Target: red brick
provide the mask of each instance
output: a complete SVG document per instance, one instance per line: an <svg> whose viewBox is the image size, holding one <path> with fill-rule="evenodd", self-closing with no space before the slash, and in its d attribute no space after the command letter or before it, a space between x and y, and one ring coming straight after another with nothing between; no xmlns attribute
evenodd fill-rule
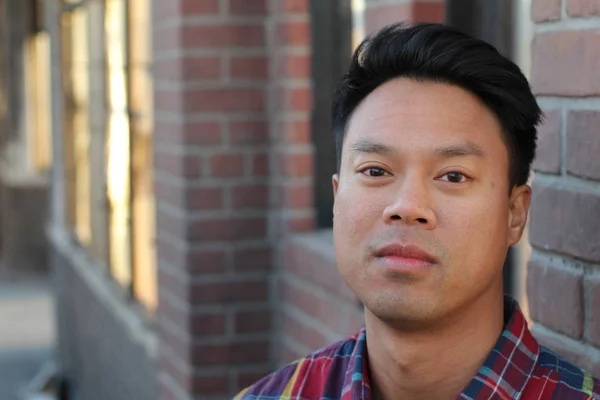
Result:
<svg viewBox="0 0 600 400"><path fill-rule="evenodd" d="M276 44L282 46L309 46L311 41L310 30L310 26L308 21L289 21L285 22L280 22L276 28Z"/></svg>
<svg viewBox="0 0 600 400"><path fill-rule="evenodd" d="M229 0L229 10L230 14L235 15L247 15L266 14L267 10L267 0Z"/></svg>
<svg viewBox="0 0 600 400"><path fill-rule="evenodd" d="M161 28L157 27L154 33L153 38L154 52L168 50L180 45L180 38L181 30L175 27Z"/></svg>
<svg viewBox="0 0 600 400"><path fill-rule="evenodd" d="M206 376L193 376L191 384L191 395L200 395L201 397L209 395L227 395L229 392L229 376L226 372L214 375Z"/></svg>
<svg viewBox="0 0 600 400"><path fill-rule="evenodd" d="M183 96L182 92L177 90L161 89L156 88L154 92L155 96L154 106L156 110L160 110L169 111L175 110L177 111L185 109Z"/></svg>
<svg viewBox="0 0 600 400"><path fill-rule="evenodd" d="M155 196L156 201L173 205L183 209L186 207L185 196L185 189L181 185L174 182L169 182L165 180L156 180L154 184L154 188Z"/></svg>
<svg viewBox="0 0 600 400"><path fill-rule="evenodd" d="M365 12L365 29L367 34L374 32L387 25L412 18L412 11L411 4L407 3L403 4L375 5L367 5Z"/></svg>
<svg viewBox="0 0 600 400"><path fill-rule="evenodd" d="M223 365L263 363L268 361L269 351L269 345L268 341L247 341L238 343L226 344L222 344L204 345L206 344L195 345L192 351L192 362L194 365L211 366Z"/></svg>
<svg viewBox="0 0 600 400"><path fill-rule="evenodd" d="M299 353L282 341L279 346L278 356L279 364L281 365L285 365L306 356L308 354L303 354Z"/></svg>
<svg viewBox="0 0 600 400"><path fill-rule="evenodd" d="M284 314L282 319L283 329L283 333L290 336L295 341L305 346L311 350L316 350L329 344L323 334L315 329L307 325L300 322L290 315Z"/></svg>
<svg viewBox="0 0 600 400"><path fill-rule="evenodd" d="M304 111L308 112L311 111L312 103L312 92L310 88L306 87L297 87L285 89L285 109L289 111Z"/></svg>
<svg viewBox="0 0 600 400"><path fill-rule="evenodd" d="M221 313L219 314L193 314L189 317L190 321L189 333L195 336L216 335L225 333L225 315Z"/></svg>
<svg viewBox="0 0 600 400"><path fill-rule="evenodd" d="M237 78L259 80L265 80L268 76L268 58L265 56L233 56L230 61L230 67L229 76L233 78Z"/></svg>
<svg viewBox="0 0 600 400"><path fill-rule="evenodd" d="M187 178L200 176L201 172L201 161L198 156L186 154L177 154L168 152L164 152L158 149L155 153L155 169L161 172L170 174L179 177L185 177Z"/></svg>
<svg viewBox="0 0 600 400"><path fill-rule="evenodd" d="M313 217L295 216L293 217L288 217L284 218L282 225L283 232L294 233L306 232L310 232L315 230L315 222Z"/></svg>
<svg viewBox="0 0 600 400"><path fill-rule="evenodd" d="M195 249L185 245L177 246L159 236L156 240L158 254L158 258L167 262L169 266L194 275L201 274L215 274L225 272L227 264L227 255L226 250L221 250Z"/></svg>
<svg viewBox="0 0 600 400"><path fill-rule="evenodd" d="M186 221L182 218L166 212L160 209L157 209L156 225L159 226L167 232L176 237L180 238L184 238L187 233Z"/></svg>
<svg viewBox="0 0 600 400"><path fill-rule="evenodd" d="M600 79L597 79L597 67L600 63L600 30L564 30L537 34L534 39L532 53L532 85L535 93L539 95L588 96L600 94Z"/></svg>
<svg viewBox="0 0 600 400"><path fill-rule="evenodd" d="M257 176L269 176L269 156L266 154L254 154L252 160L252 175Z"/></svg>
<svg viewBox="0 0 600 400"><path fill-rule="evenodd" d="M228 153L224 154L220 154L214 155L210 158L211 176L216 177L238 177L243 175L244 169L244 159L242 154L238 153Z"/></svg>
<svg viewBox="0 0 600 400"><path fill-rule="evenodd" d="M538 147L536 153L536 158L533 165L535 170L548 173L559 174L561 170L561 118L561 114L560 110L546 110L544 124L539 128Z"/></svg>
<svg viewBox="0 0 600 400"><path fill-rule="evenodd" d="M598 162L598 154L600 154L600 135L598 135L598 126L600 126L600 111L572 111L568 113L567 135L567 145L566 158L567 170L571 174L600 181L600 162Z"/></svg>
<svg viewBox="0 0 600 400"><path fill-rule="evenodd" d="M187 263L186 259L187 255L187 251L175 245L159 236L156 238L157 258L158 259L166 261L169 265L173 267L182 269L186 267Z"/></svg>
<svg viewBox="0 0 600 400"><path fill-rule="evenodd" d="M292 305L304 313L318 320L332 330L342 330L344 327L344 312L339 305L328 299L322 296L319 296L309 290L306 290L299 285L294 284L294 278L291 274L286 277L288 282L284 282L281 289L282 297L282 301ZM342 334L347 332L339 332Z"/></svg>
<svg viewBox="0 0 600 400"><path fill-rule="evenodd" d="M274 264L272 259L273 255L270 247L263 248L262 246L258 248L240 248L234 250L234 258L233 262L235 270L242 271L257 271L270 270Z"/></svg>
<svg viewBox="0 0 600 400"><path fill-rule="evenodd" d="M305 183L303 184L299 184L287 185L282 188L283 192L283 203L284 207L294 209L303 209L312 207L313 203L313 185L309 183Z"/></svg>
<svg viewBox="0 0 600 400"><path fill-rule="evenodd" d="M188 239L201 242L206 241L227 241L264 238L267 233L267 227L265 218L257 217L246 217L238 218L228 217L230 218L202 219L191 222L188 234Z"/></svg>
<svg viewBox="0 0 600 400"><path fill-rule="evenodd" d="M262 301L267 301L269 296L268 283L266 280L253 281L241 280L235 281L211 282L202 282L191 284L191 289L190 294L192 303L197 304L201 304L216 303L221 304L235 302Z"/></svg>
<svg viewBox="0 0 600 400"><path fill-rule="evenodd" d="M266 185L243 185L232 188L232 206L237 209L252 208L266 208L269 204L269 187Z"/></svg>
<svg viewBox="0 0 600 400"><path fill-rule="evenodd" d="M271 310L264 310L262 311L240 311L235 316L235 333L252 333L269 331L271 322Z"/></svg>
<svg viewBox="0 0 600 400"><path fill-rule="evenodd" d="M184 26L179 33L179 46L187 48L213 48L248 47L259 47L265 45L264 30L263 24L241 24L226 24L195 26ZM160 31L159 36L164 32Z"/></svg>
<svg viewBox="0 0 600 400"><path fill-rule="evenodd" d="M311 125L309 119L303 119L299 120L294 120L282 121L280 125L281 136L285 144L306 144L311 143Z"/></svg>
<svg viewBox="0 0 600 400"><path fill-rule="evenodd" d="M348 316L347 323L345 329L344 329L346 333L345 336L348 336L360 330L365 322L363 313L358 311L352 313ZM353 304L359 304L358 303L350 303Z"/></svg>
<svg viewBox="0 0 600 400"><path fill-rule="evenodd" d="M291 13L309 13L309 0L279 0L275 3L276 11L280 12Z"/></svg>
<svg viewBox="0 0 600 400"><path fill-rule="evenodd" d="M186 189L186 205L188 210L217 210L223 208L223 189L220 187L191 187Z"/></svg>
<svg viewBox="0 0 600 400"><path fill-rule="evenodd" d="M161 350L158 359L158 366L161 372L168 374L168 376L182 388L185 390L190 388L191 384L190 378L189 374L181 370L175 363L172 359L172 355L164 353L166 352ZM170 392L169 387L163 388ZM170 397L168 398L177 398L176 396Z"/></svg>
<svg viewBox="0 0 600 400"><path fill-rule="evenodd" d="M576 339L581 338L583 333L584 314L583 297L583 272L555 268L532 261L528 265L527 288L530 312L533 319L557 331Z"/></svg>
<svg viewBox="0 0 600 400"><path fill-rule="evenodd" d="M331 254L326 255L316 251L308 246L305 242L298 240L292 240L284 246L284 261L283 268L287 271L296 276L307 280L321 287L332 294L353 302L357 302L356 296L347 286L338 271L335 260L333 256L333 244L331 241ZM322 242L327 239L321 238L315 238L312 240L318 240Z"/></svg>
<svg viewBox="0 0 600 400"><path fill-rule="evenodd" d="M221 77L221 57L209 56L203 57L186 57L182 59L176 59L160 60L156 61L153 68L155 78L158 80L172 81L201 80L213 80Z"/></svg>
<svg viewBox="0 0 600 400"><path fill-rule="evenodd" d="M231 144L236 145L243 144L241 145L250 144L266 144L269 140L269 130L268 121L260 119L262 120L239 120L230 122L229 129L229 133Z"/></svg>
<svg viewBox="0 0 600 400"><path fill-rule="evenodd" d="M568 15L572 17L584 17L589 16L600 15L600 0L567 0L567 4L566 7Z"/></svg>
<svg viewBox="0 0 600 400"><path fill-rule="evenodd" d="M183 281L180 277L176 276L172 271L168 271L167 268L161 266L157 272L158 284L161 289L173 295L178 296L184 298L189 291L189 287L188 283Z"/></svg>
<svg viewBox="0 0 600 400"><path fill-rule="evenodd" d="M264 90L260 89L240 88L222 88L218 89L205 89L193 90L184 92L184 104L181 105L182 108L175 108L176 111L203 112L217 112L221 111L225 112L248 111L262 111L265 106L265 95Z"/></svg>
<svg viewBox="0 0 600 400"><path fill-rule="evenodd" d="M260 370L253 372L240 372L237 376L237 386L236 391L240 391L252 385L260 380L272 372L272 371L268 369Z"/></svg>
<svg viewBox="0 0 600 400"><path fill-rule="evenodd" d="M186 251L187 269L190 274L210 274L223 273L227 268L227 250L221 250L195 249L191 249Z"/></svg>
<svg viewBox="0 0 600 400"><path fill-rule="evenodd" d="M285 177L311 177L313 172L313 158L311 153L307 152L300 153L284 154L280 155L280 170Z"/></svg>
<svg viewBox="0 0 600 400"><path fill-rule="evenodd" d="M531 17L533 21L538 22L543 22L556 20L560 19L561 11L561 0L532 0L531 7Z"/></svg>
<svg viewBox="0 0 600 400"><path fill-rule="evenodd" d="M600 196L571 189L557 188L543 185L534 181L531 211L530 236L530 242L537 247L566 254L575 257L593 262L600 262L600 243L597 239L597 228L600 224Z"/></svg>
<svg viewBox="0 0 600 400"><path fill-rule="evenodd" d="M178 328L184 331L187 331L189 326L189 313L188 311L177 306L173 306L169 297L161 296L159 300L157 311L157 315L160 315L161 321L165 321L164 317L168 318L168 320Z"/></svg>
<svg viewBox="0 0 600 400"><path fill-rule="evenodd" d="M282 78L310 78L311 74L311 57L307 54L281 54L278 59L278 75Z"/></svg>
<svg viewBox="0 0 600 400"><path fill-rule="evenodd" d="M598 348L600 348L600 277L596 276L597 277L588 277L587 284L589 288L589 303L586 311L590 318L590 324L588 334L588 341Z"/></svg>
<svg viewBox="0 0 600 400"><path fill-rule="evenodd" d="M445 6L444 2L417 1L413 4L412 17L413 22L444 22L445 18Z"/></svg>
<svg viewBox="0 0 600 400"><path fill-rule="evenodd" d="M157 20L167 17L179 17L183 15L198 14L215 14L219 12L219 0L163 0L161 1L157 1L156 14Z"/></svg>
<svg viewBox="0 0 600 400"><path fill-rule="evenodd" d="M222 139L220 122L216 121L201 121L180 123L161 121L157 121L155 127L154 133L157 141L167 142L171 144L200 146L215 145L220 144Z"/></svg>

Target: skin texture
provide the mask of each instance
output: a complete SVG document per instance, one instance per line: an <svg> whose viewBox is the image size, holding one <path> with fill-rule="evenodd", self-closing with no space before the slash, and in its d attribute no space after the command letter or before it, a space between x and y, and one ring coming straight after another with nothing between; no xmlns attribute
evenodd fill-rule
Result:
<svg viewBox="0 0 600 400"><path fill-rule="evenodd" d="M492 112L474 95L454 85L399 78L383 84L363 100L352 115L345 137L339 175L333 176L334 204L334 244L339 269L346 282L365 305L369 362L377 392L390 399L454 398L470 380L493 347L503 327L502 269L508 248L519 241L526 222L531 193L528 185L509 188L509 158L500 125ZM415 245L436 259L425 267L407 271L390 268L388 262L377 255L378 250L387 245Z"/></svg>

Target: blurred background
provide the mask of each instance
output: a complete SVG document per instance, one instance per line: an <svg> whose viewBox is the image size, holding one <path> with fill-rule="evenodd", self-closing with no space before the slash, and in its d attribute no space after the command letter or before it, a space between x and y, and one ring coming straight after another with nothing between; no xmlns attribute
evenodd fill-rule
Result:
<svg viewBox="0 0 600 400"><path fill-rule="evenodd" d="M5 399L227 399L271 370L358 330L363 322L360 303L338 275L333 256L331 176L336 168L330 118L331 95L357 44L369 33L396 20L447 22L488 41L523 68L547 116L540 133L529 234L510 251L505 266L506 291L520 301L539 341L600 377L600 159L600 2L591 0L0 0L0 398Z"/></svg>

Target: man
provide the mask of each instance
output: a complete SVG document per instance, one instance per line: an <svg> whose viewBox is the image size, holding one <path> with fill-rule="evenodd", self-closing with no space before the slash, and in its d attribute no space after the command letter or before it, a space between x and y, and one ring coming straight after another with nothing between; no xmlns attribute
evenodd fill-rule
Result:
<svg viewBox="0 0 600 400"><path fill-rule="evenodd" d="M528 183L541 113L526 79L517 66L502 56L491 46L444 25L423 24L408 28L397 24L383 29L362 43L335 95L333 117L339 172L332 178L335 197L333 235L337 262L344 280L365 305L365 327L353 337L316 352L277 371L240 393L236 399L595 399L600 400L600 381L539 345L529 331L516 301L503 295L502 267L509 247L519 241L526 223L532 193Z"/></svg>

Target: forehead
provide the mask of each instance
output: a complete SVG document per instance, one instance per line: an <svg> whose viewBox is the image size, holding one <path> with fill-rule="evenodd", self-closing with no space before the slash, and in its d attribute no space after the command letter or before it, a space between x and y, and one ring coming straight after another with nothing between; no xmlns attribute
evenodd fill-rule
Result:
<svg viewBox="0 0 600 400"><path fill-rule="evenodd" d="M474 142L482 148L506 154L507 150L502 139L502 130L494 114L473 94L455 85L432 82L421 82L406 78L399 78L383 84L366 97L358 106L350 119L345 140L345 148L360 140L369 139L405 150L417 151L428 146L451 144L462 141Z"/></svg>

